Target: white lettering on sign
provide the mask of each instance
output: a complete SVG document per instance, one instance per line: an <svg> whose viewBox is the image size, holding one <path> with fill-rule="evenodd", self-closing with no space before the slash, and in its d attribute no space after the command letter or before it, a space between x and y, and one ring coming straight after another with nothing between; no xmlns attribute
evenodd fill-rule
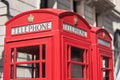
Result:
<svg viewBox="0 0 120 80"><path fill-rule="evenodd" d="M46 30L50 30L52 27L52 23L50 22L46 22L42 23L34 24L22 26L14 27L11 29L11 33L12 35L19 34L27 33L32 32L42 31Z"/></svg>
<svg viewBox="0 0 120 80"><path fill-rule="evenodd" d="M81 36L87 37L87 32L86 31L76 27L72 26L68 24L64 23L63 26L64 31L65 30L73 33Z"/></svg>
<svg viewBox="0 0 120 80"><path fill-rule="evenodd" d="M110 43L107 41L100 39L98 39L98 43L105 46L110 47Z"/></svg>

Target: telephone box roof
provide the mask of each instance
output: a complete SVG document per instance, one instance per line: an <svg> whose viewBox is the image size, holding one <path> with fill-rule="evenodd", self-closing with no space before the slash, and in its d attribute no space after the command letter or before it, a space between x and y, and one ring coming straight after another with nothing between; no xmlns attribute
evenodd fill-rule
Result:
<svg viewBox="0 0 120 80"><path fill-rule="evenodd" d="M107 34L110 39L112 40L111 36L109 34L105 29L98 27L91 27L91 31L97 34L98 34L103 31Z"/></svg>
<svg viewBox="0 0 120 80"><path fill-rule="evenodd" d="M68 16L72 15L70 16L75 15L79 18L87 25L89 29L91 28L87 21L81 16L73 12L66 10L58 9L46 8L48 9L43 9L33 10L21 13L22 14L19 14L12 18L8 21L7 20L6 25L18 18L26 14L33 13L48 13L59 17L60 18L67 16Z"/></svg>

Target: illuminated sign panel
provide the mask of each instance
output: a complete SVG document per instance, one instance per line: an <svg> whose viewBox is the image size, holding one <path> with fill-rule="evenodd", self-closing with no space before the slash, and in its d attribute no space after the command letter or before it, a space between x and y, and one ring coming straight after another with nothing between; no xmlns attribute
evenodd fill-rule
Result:
<svg viewBox="0 0 120 80"><path fill-rule="evenodd" d="M49 30L52 28L52 23L50 22L46 22L42 23L34 24L22 26L14 27L11 29L11 33L12 35L21 34L27 33L40 31Z"/></svg>
<svg viewBox="0 0 120 80"><path fill-rule="evenodd" d="M100 39L98 39L98 43L105 46L110 47L110 43L107 41Z"/></svg>
<svg viewBox="0 0 120 80"><path fill-rule="evenodd" d="M73 33L84 37L87 37L87 32L86 31L76 27L72 26L68 24L64 23L63 26L64 31L65 30Z"/></svg>

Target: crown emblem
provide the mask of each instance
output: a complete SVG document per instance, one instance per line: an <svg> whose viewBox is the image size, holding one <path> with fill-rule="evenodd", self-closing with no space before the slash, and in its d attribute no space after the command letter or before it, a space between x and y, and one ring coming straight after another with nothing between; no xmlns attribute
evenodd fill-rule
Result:
<svg viewBox="0 0 120 80"><path fill-rule="evenodd" d="M74 19L74 24L77 25L78 23L78 18L76 16Z"/></svg>
<svg viewBox="0 0 120 80"><path fill-rule="evenodd" d="M106 36L106 34L104 33L102 35L104 39Z"/></svg>
<svg viewBox="0 0 120 80"><path fill-rule="evenodd" d="M34 17L31 13L28 17L28 22L33 22L34 18Z"/></svg>

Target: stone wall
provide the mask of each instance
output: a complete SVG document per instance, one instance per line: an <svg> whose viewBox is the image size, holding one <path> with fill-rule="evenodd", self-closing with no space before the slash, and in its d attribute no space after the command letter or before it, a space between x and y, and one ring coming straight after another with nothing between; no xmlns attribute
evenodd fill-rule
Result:
<svg viewBox="0 0 120 80"><path fill-rule="evenodd" d="M3 63L4 61L3 60L4 56L3 58L4 48L4 40L5 32L5 28L4 24L8 19L6 15L7 13L7 8L5 4L1 2L0 3L0 80L2 80L3 76Z"/></svg>

